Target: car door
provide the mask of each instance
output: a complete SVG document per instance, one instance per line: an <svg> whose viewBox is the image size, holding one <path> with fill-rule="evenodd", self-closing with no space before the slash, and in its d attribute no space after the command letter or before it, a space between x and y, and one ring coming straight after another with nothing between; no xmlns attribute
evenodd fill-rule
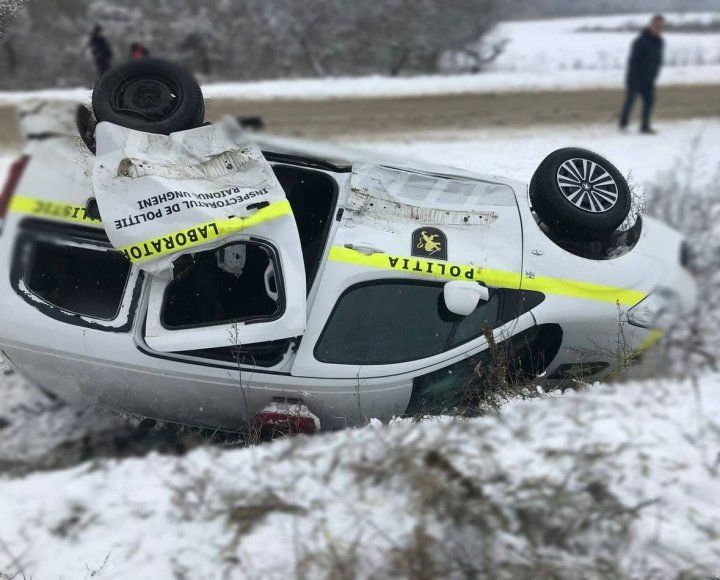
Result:
<svg viewBox="0 0 720 580"><path fill-rule="evenodd" d="M445 322L438 306L444 283L453 279L481 283L497 291L519 291L522 265L522 232L518 209L512 186L502 182L364 164L355 166L343 200L345 210L333 240L305 335L292 369L293 375L340 378L371 378L416 373L441 366L487 345L482 326L482 312L477 312L476 326L461 329L469 332L462 341L444 333L460 331ZM408 347L401 356L373 360L348 352L346 357L326 352L328 345L344 342L351 350L354 338L367 346L375 337L380 345L390 333L396 341L403 340ZM493 324L496 334L519 331L534 324L531 313L527 312L510 324Z"/></svg>
<svg viewBox="0 0 720 580"><path fill-rule="evenodd" d="M306 321L306 280L301 245L295 218L290 210L267 220L258 220L257 224L210 246L203 246L175 258L172 271L151 277L147 307L145 341L151 349L162 352L183 352L269 342L300 336L304 333Z"/></svg>

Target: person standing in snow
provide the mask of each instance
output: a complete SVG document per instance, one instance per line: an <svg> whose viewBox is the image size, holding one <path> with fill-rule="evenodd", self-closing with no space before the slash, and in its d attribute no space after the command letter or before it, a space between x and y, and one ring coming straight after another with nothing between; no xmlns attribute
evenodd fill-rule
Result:
<svg viewBox="0 0 720 580"><path fill-rule="evenodd" d="M655 99L655 84L661 68L663 59L664 40L661 35L665 21L663 15L655 15L649 25L633 42L630 55L626 84L626 97L620 119L620 127L622 131L627 127L635 100L638 95L642 98L643 104L641 127L641 132L647 134L656 134L651 127L651 117Z"/></svg>
<svg viewBox="0 0 720 580"><path fill-rule="evenodd" d="M88 44L94 61L98 71L98 76L101 76L110 69L112 64L113 52L104 34L104 30L100 25L96 25L93 29Z"/></svg>

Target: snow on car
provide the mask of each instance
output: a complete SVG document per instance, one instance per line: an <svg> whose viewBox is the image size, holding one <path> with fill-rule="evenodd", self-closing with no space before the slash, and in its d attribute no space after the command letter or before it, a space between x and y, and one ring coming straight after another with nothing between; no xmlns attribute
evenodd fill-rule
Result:
<svg viewBox="0 0 720 580"><path fill-rule="evenodd" d="M93 95L94 116L81 108L76 126L48 121L44 105L30 108L21 120L27 140L24 156L13 167L0 198L0 267L10 275L0 278L0 347L3 357L29 379L54 392L119 411L188 424L233 430L253 421L285 431L335 429L362 422L364 418L448 411L466 401L498 377L498 365L514 379L560 381L609 375L658 338L673 318L689 310L695 302L695 285L687 269L689 252L680 234L656 220L639 217L625 229L632 199L625 179L609 161L585 149L559 149L542 161L530 184L448 167L393 160L337 147L235 132L238 141L213 155L245 147L263 151L254 161L266 167L283 196L204 223L215 236L189 235L185 225L174 232L147 230L147 239L123 246L112 232L142 221L115 217L113 203L138 192L130 179L180 180L193 186L188 191L171 189L136 202L167 222L179 200L200 200L219 190L206 171L210 143L217 144L214 127L204 124L202 96L193 78L170 63L149 59L119 66L99 80ZM132 158L115 157L108 167L103 135L113 134L121 150L142 141ZM243 162L219 173L240 178ZM163 146L164 161L152 157ZM163 267L147 267L156 258Z"/></svg>

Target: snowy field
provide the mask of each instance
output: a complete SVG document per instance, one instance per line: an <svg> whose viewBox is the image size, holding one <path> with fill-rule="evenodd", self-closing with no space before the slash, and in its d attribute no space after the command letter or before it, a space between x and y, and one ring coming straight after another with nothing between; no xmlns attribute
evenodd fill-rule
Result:
<svg viewBox="0 0 720 580"><path fill-rule="evenodd" d="M622 87L624 82L624 71L630 45L637 33L621 30L627 26L642 26L650 19L650 13L626 16L556 19L538 21L501 23L492 38L507 40L505 51L483 74L438 75L407 78L381 77L304 79L208 84L202 88L206 97L214 99L261 100L314 100L359 97L404 97L426 95L489 93L508 91L540 91ZM666 36L666 64L659 81L661 86L702 84L707 85L720 85L720 32L696 34L670 32ZM76 101L89 100L90 90L80 88L26 92L0 92L0 104L16 104L32 97ZM720 21L720 11L713 13L667 15L672 23ZM619 28L620 32L586 32L587 27Z"/></svg>
<svg viewBox="0 0 720 580"><path fill-rule="evenodd" d="M505 52L489 67L491 72L510 72L544 74L553 74L559 71L603 71L624 69L627 62L629 46L638 33L634 30L647 25L652 15L646 14L616 16L588 17L521 22L509 22L498 25L493 38L509 40ZM720 11L712 13L667 14L668 23L677 26L696 24L717 23L717 32L702 33L670 32L665 33L665 73L671 79L675 68L690 67L700 67L720 64Z"/></svg>
<svg viewBox="0 0 720 580"><path fill-rule="evenodd" d="M405 158L434 160L435 162L507 177L529 182L535 169L547 154L560 147L575 146L591 149L608 158L627 176L640 186L657 180L661 174L677 166L677 162L691 157L696 165L698 183L705 180L715 173L720 164L720 118L672 122L658 122L658 136L641 135L633 129L621 134L613 124L596 125L537 127L529 128L507 127L460 133L423 133L398 141L384 141L381 136L377 141L365 143L365 146Z"/></svg>
<svg viewBox="0 0 720 580"><path fill-rule="evenodd" d="M681 578L707 578L720 573L720 456L720 376L708 376L698 383L661 381L595 388L589 392L511 404L500 416L457 422L439 420L383 426L375 423L362 429L230 451L199 449L179 459L152 455L144 459L98 462L67 470L0 482L2 509L0 571L36 578L128 578L154 580L168 578L392 578Z"/></svg>

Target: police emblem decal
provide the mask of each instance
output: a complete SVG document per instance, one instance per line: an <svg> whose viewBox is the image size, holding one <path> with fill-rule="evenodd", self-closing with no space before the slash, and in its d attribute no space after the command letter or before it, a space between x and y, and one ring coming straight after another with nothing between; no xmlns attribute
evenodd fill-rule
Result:
<svg viewBox="0 0 720 580"><path fill-rule="evenodd" d="M411 255L414 256L447 260L447 239L445 234L439 229L430 227L423 227L414 231L412 235L412 242Z"/></svg>

